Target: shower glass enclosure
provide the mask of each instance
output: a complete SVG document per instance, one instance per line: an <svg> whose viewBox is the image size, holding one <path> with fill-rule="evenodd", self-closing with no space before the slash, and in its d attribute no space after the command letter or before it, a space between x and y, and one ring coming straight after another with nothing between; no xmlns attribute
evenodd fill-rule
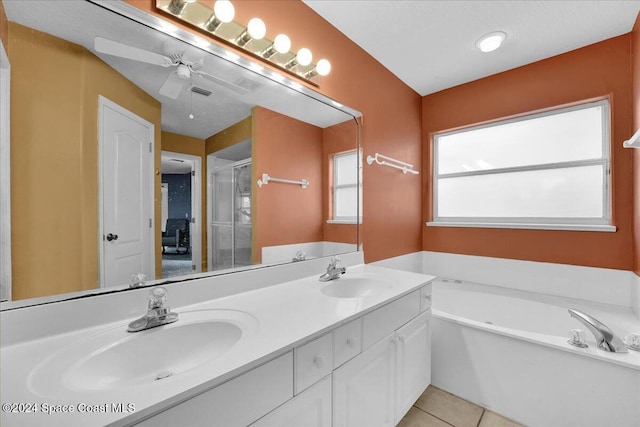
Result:
<svg viewBox="0 0 640 427"><path fill-rule="evenodd" d="M211 251L210 270L218 270L251 265L251 159L241 161L214 168L212 175L212 190L211 205L212 219L210 226L212 247Z"/></svg>

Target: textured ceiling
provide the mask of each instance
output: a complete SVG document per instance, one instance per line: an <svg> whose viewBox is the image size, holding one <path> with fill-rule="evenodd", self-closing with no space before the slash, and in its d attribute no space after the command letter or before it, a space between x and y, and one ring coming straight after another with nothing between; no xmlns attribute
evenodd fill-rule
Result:
<svg viewBox="0 0 640 427"><path fill-rule="evenodd" d="M342 0L338 1L316 0L302 0L422 96L527 64L630 32L640 9L640 0L614 1L539 1L470 1ZM474 47L478 37L497 30L505 31L508 36L502 48L492 53L482 53Z"/></svg>

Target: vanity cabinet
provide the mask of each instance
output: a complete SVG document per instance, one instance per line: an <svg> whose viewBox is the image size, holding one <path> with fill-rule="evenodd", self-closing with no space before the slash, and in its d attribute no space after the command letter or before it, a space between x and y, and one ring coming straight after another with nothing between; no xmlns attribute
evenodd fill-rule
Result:
<svg viewBox="0 0 640 427"><path fill-rule="evenodd" d="M324 379L302 392L286 403L265 416L251 425L250 427L332 427L332 379L331 375L327 375Z"/></svg>
<svg viewBox="0 0 640 427"><path fill-rule="evenodd" d="M424 391L430 383L431 375L431 310L427 309L416 318L401 328L396 333L396 363L395 368L396 390L395 423L398 423Z"/></svg>
<svg viewBox="0 0 640 427"><path fill-rule="evenodd" d="M145 427L173 425L188 426L208 425L212 426L291 427L390 427L396 425L430 383L430 304L431 286L427 285L319 336L301 344L285 354L212 389L164 411L138 424Z"/></svg>
<svg viewBox="0 0 640 427"><path fill-rule="evenodd" d="M305 344L294 349L294 394L298 394L332 372L333 368L333 338L332 333L328 333L323 336L315 339Z"/></svg>
<svg viewBox="0 0 640 427"><path fill-rule="evenodd" d="M338 369L333 374L334 387L333 404L333 427L392 427L394 423L395 389L394 371L395 361L395 351L394 336L390 335L362 353Z"/></svg>
<svg viewBox="0 0 640 427"><path fill-rule="evenodd" d="M396 425L430 383L430 309L426 309L421 314L384 338L341 367L334 371L333 427L384 427Z"/></svg>

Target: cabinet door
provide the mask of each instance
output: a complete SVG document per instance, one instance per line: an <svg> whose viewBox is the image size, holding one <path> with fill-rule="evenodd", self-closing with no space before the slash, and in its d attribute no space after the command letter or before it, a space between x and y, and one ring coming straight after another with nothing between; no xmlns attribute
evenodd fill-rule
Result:
<svg viewBox="0 0 640 427"><path fill-rule="evenodd" d="M431 363L431 344L430 322L431 310L428 309L396 332L397 340L396 379L396 405L395 420L397 424L430 383Z"/></svg>
<svg viewBox="0 0 640 427"><path fill-rule="evenodd" d="M331 427L331 418L332 414L331 403L331 395L332 389L331 374L324 379L306 390L259 420L250 426L253 427Z"/></svg>
<svg viewBox="0 0 640 427"><path fill-rule="evenodd" d="M394 427L395 385L394 375L395 365L395 335L390 335L370 348L343 365L333 372L333 427Z"/></svg>

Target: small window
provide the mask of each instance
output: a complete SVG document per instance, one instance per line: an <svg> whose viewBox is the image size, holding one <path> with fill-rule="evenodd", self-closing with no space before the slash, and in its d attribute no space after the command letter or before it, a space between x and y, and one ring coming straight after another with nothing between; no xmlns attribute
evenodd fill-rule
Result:
<svg viewBox="0 0 640 427"><path fill-rule="evenodd" d="M358 160L359 153L357 150L338 154L333 156L333 177L332 218L329 222L339 222L356 223L362 216L361 164Z"/></svg>
<svg viewBox="0 0 640 427"><path fill-rule="evenodd" d="M514 228L580 229L606 231L615 231L610 225L609 174L609 105L606 100L546 112L435 135L434 140L434 169L433 192L434 220L427 225L496 226Z"/></svg>

